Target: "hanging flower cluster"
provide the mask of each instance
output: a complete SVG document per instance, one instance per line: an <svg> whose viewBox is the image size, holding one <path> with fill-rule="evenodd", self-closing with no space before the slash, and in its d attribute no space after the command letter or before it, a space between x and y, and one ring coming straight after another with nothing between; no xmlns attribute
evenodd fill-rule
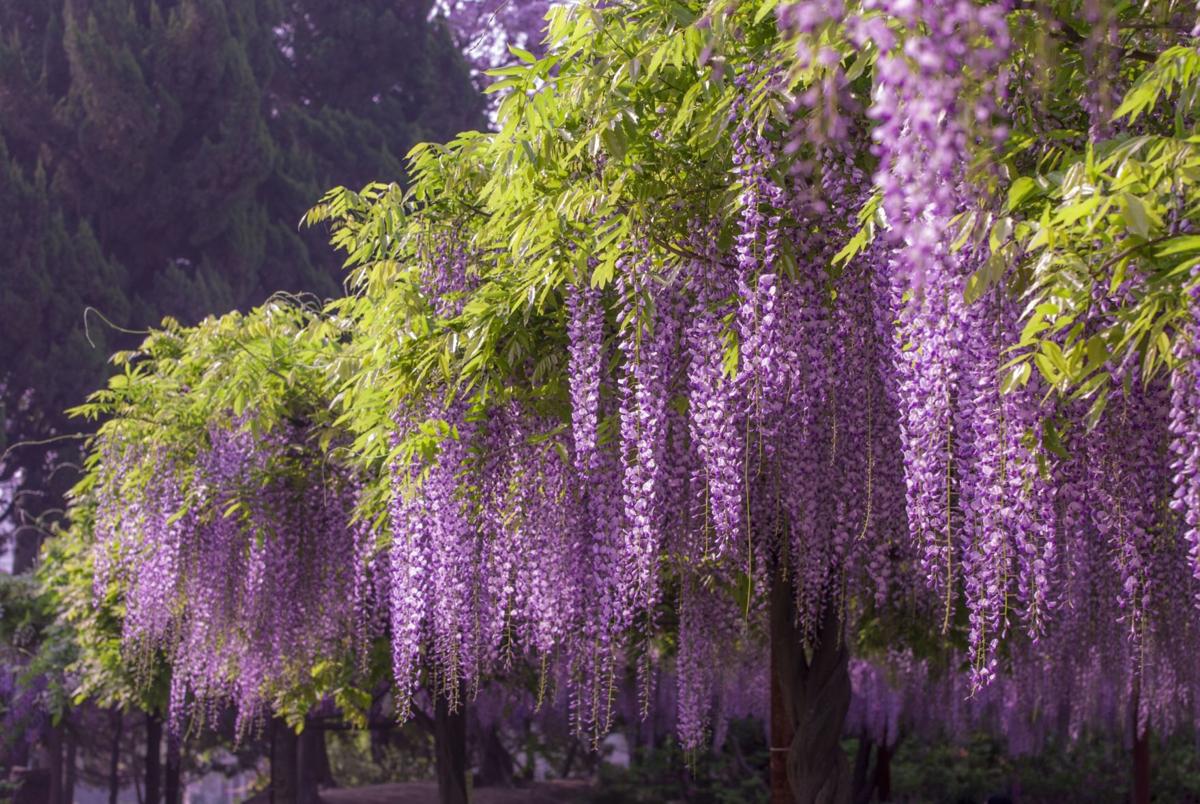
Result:
<svg viewBox="0 0 1200 804"><path fill-rule="evenodd" d="M304 428L287 424L269 433L255 434L245 420L237 420L230 426L211 426L204 446L186 471L180 463L133 446L108 442L102 447L109 459L96 497L96 592L104 596L111 582L119 582L126 608L122 638L135 666L147 666L156 654L164 655L171 664L170 726L178 734L190 713L202 720L210 709L231 700L238 704L238 729L245 732L266 710L270 694L296 683L298 675L363 632L365 585L346 556L364 553L350 524L357 491L350 476L318 461L306 460ZM130 475L148 472L150 479L131 500Z"/></svg>
<svg viewBox="0 0 1200 804"><path fill-rule="evenodd" d="M646 642L659 630L660 604L669 599L677 619L678 729L687 748L698 748L733 710L753 710L757 704L739 699L729 670L761 661L761 640L755 633L763 604L753 592L786 565L807 640L840 638L817 633L826 610L847 605L845 589L874 589L868 597L886 604L900 590L897 577L909 550L903 535L903 484L895 409L885 378L892 364L891 343L875 316L891 314L876 304L869 265L863 262L834 277L824 269L840 233L812 230L811 207L792 204L774 176L775 150L766 137L741 127L744 144L735 173L746 189L734 271L714 257L695 261L666 281L652 264L631 255L653 253L648 243L631 243L618 280L604 290L566 287L564 311L571 409L569 433L546 439L556 426L519 400L479 409L460 401L397 414L396 444L424 444L432 422L437 446L394 465L390 561L393 656L401 701L425 684L455 700L516 660L526 661L568 686L575 729L599 737L609 722L620 669L633 653L651 662ZM784 237L809 256L796 279L777 275L774 261ZM826 187L847 209L862 196L863 173L835 179ZM729 344L739 344L739 360L728 361Z"/></svg>
<svg viewBox="0 0 1200 804"><path fill-rule="evenodd" d="M1191 318L1179 342L1177 357L1184 363L1172 376L1170 410L1171 453L1174 459L1171 465L1175 490L1170 506L1182 520L1182 532L1189 552L1193 577L1200 582L1200 270L1193 270L1193 277L1196 281L1189 293ZM1200 589L1196 600L1200 604Z"/></svg>

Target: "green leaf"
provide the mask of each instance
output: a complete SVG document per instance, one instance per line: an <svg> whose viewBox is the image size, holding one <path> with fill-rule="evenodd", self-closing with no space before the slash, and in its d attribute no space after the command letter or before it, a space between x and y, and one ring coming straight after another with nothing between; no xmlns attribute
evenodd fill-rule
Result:
<svg viewBox="0 0 1200 804"><path fill-rule="evenodd" d="M993 225L989 235L989 247L992 252L996 252L1012 237L1013 225L1012 217L1000 217Z"/></svg>
<svg viewBox="0 0 1200 804"><path fill-rule="evenodd" d="M873 225L867 223L861 227L850 239L843 248L836 253L832 259L834 266L847 262L863 250L869 243L872 238Z"/></svg>
<svg viewBox="0 0 1200 804"><path fill-rule="evenodd" d="M969 304L973 303L998 283L1003 276L1007 262L1003 252L998 252L991 255L979 269L970 276L964 294L964 300Z"/></svg>
<svg viewBox="0 0 1200 804"><path fill-rule="evenodd" d="M1186 235L1167 240L1156 252L1157 256L1166 256L1193 251L1200 250L1200 235Z"/></svg>
<svg viewBox="0 0 1200 804"><path fill-rule="evenodd" d="M1132 233L1144 239L1149 238L1150 228L1150 220L1143 202L1139 197L1125 192L1122 196L1122 216L1128 230Z"/></svg>
<svg viewBox="0 0 1200 804"><path fill-rule="evenodd" d="M754 22L756 25L764 19L773 11L780 1L781 0L766 0L761 3L754 17Z"/></svg>
<svg viewBox="0 0 1200 804"><path fill-rule="evenodd" d="M535 56L529 51L514 45L508 45L508 51L527 64L534 64L537 60Z"/></svg>
<svg viewBox="0 0 1200 804"><path fill-rule="evenodd" d="M1070 459L1070 455L1063 445L1061 437L1053 422L1048 419L1043 420L1042 435L1042 442L1044 446L1057 456L1065 460Z"/></svg>
<svg viewBox="0 0 1200 804"><path fill-rule="evenodd" d="M1010 367L1005 373L1001 385L1001 393L1007 393L1017 388L1024 387L1027 383L1032 374L1032 369L1029 361L1023 361Z"/></svg>
<svg viewBox="0 0 1200 804"><path fill-rule="evenodd" d="M1039 192L1041 188L1033 178L1022 176L1017 178L1009 188L1008 196L1005 211L1010 212L1019 207L1022 202Z"/></svg>
<svg viewBox="0 0 1200 804"><path fill-rule="evenodd" d="M1160 87L1149 81L1135 85L1126 95L1122 103L1113 114L1112 119L1117 120L1128 115L1130 124L1134 123L1140 114L1152 107L1157 101Z"/></svg>
<svg viewBox="0 0 1200 804"><path fill-rule="evenodd" d="M611 282L614 276L615 270L616 255L612 254L600 260L592 272L590 283L591 287L596 288L603 288Z"/></svg>

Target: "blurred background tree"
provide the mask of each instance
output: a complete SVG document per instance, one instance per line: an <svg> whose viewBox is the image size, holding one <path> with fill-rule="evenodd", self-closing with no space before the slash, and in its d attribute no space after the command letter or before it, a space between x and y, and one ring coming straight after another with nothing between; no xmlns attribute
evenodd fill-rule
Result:
<svg viewBox="0 0 1200 804"><path fill-rule="evenodd" d="M438 141L483 124L483 102L452 36L429 0L245 0L0 0L0 355L0 451L9 450L0 461L0 530L14 541L13 570L20 571L33 563L46 515L56 512L73 473L58 470L72 461L71 427L60 414L102 381L106 355L125 344L120 333L83 312L91 306L118 327L141 329L169 315L190 323L209 313L255 304L276 291L330 296L338 289L339 260L329 252L323 232L297 230L298 219L329 185L403 179L403 157L417 141Z"/></svg>

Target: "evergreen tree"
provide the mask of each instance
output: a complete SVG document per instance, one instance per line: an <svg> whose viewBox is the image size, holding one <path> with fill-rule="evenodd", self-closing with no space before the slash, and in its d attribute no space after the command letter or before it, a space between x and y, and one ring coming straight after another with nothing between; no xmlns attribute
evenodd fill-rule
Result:
<svg viewBox="0 0 1200 804"><path fill-rule="evenodd" d="M431 18L431 0L367 0L350 4L314 0L0 0L0 254L0 397L7 445L56 437L69 430L58 411L79 401L103 374L103 355L123 341L104 327L85 328L84 309L92 305L119 326L142 328L168 315L187 320L260 301L272 291L334 293L338 269L319 233L296 230L302 214L329 184L403 178L403 156L416 141L437 140L480 124L483 105L447 32ZM24 492L6 514L10 522L27 523L59 503L46 479L67 443L16 449L0 462L0 485L21 473ZM28 564L34 531L29 536L16 564Z"/></svg>

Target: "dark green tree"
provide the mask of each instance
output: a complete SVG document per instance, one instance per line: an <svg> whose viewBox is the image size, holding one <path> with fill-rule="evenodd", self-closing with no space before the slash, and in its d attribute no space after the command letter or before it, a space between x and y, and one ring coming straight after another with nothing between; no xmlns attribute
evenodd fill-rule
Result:
<svg viewBox="0 0 1200 804"><path fill-rule="evenodd" d="M330 295L337 290L338 265L319 232L298 231L297 222L326 187L381 178L403 180L403 156L418 141L439 140L482 123L483 102L442 24L430 21L432 0L0 0L0 379L4 448L15 447L0 462L0 488L11 487L19 471L21 491L14 501L0 495L1 532L18 528L18 567L28 566L36 549L39 517L56 508L69 474L56 486L54 469L70 456L70 442L15 446L63 436L72 429L58 412L78 402L103 376L103 355L123 344L122 336L92 317L85 333L85 309L91 305L120 327L143 328L168 315L187 321L260 301L276 290Z"/></svg>

